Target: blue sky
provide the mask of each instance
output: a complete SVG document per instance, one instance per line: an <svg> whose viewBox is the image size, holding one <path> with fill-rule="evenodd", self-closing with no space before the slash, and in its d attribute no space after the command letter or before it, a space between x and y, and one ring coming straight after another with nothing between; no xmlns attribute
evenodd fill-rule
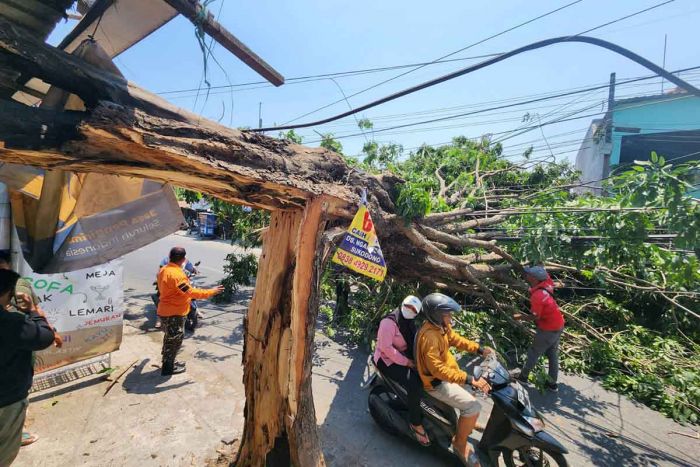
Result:
<svg viewBox="0 0 700 467"><path fill-rule="evenodd" d="M456 0L429 2L384 0L345 2L330 0L297 0L293 2L216 0L209 7L215 13L221 11L219 21L287 78L430 61L572 1L494 0L487 2ZM621 79L649 74L644 68L608 51L585 44L561 44L518 56L499 64L366 111L357 118L370 118L377 129L483 108L544 93L606 83L612 71ZM212 91L206 100L206 91L164 94L171 102L229 126L258 126L258 103L262 102L263 125L281 124L342 98L340 87L347 96L406 70L397 70L338 78L287 84L279 88L259 85ZM577 112L576 116L601 111L608 92L603 90L454 120L340 140L347 154L358 154L366 139L402 144L407 151L420 145L443 143L458 135L473 137L495 132L498 139L522 125L523 116L529 113L535 123ZM591 35L617 43L661 65L663 54L664 34L668 34L666 68L672 70L700 65L700 29L700 1L676 0L654 10L595 31ZM202 56L190 22L179 16L115 60L128 79L153 92L197 89L203 76ZM503 52L543 38L574 34L659 3L663 0L584 0L561 11L453 56L457 58ZM544 157L551 152L559 159L572 160L591 120L587 118L551 125L503 141L504 154L516 161L526 146L535 145L535 155ZM476 60L432 65L349 99L353 107L476 62ZM228 76L210 60L208 78L212 86L260 81L261 77L218 45L213 52ZM627 96L660 93L659 79L619 87L617 94ZM341 136L359 132L353 116L314 130ZM345 101L297 121L315 120L348 110ZM75 23L69 20L58 27L49 41L56 44ZM307 144L315 145L319 138L312 129L299 130ZM683 76L700 86L700 70Z"/></svg>

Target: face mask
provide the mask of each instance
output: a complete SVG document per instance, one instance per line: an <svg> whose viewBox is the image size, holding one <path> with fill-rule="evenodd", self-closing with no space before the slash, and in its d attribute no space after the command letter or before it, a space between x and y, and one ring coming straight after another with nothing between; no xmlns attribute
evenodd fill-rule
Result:
<svg viewBox="0 0 700 467"><path fill-rule="evenodd" d="M410 320L414 319L418 315L415 312L407 307L403 306L401 309L401 313L404 318Z"/></svg>

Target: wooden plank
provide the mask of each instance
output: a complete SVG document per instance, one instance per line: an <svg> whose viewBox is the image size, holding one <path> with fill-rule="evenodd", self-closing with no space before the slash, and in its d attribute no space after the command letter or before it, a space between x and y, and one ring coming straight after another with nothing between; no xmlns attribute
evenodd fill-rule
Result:
<svg viewBox="0 0 700 467"><path fill-rule="evenodd" d="M216 21L212 13L206 10L203 21L201 18L203 6L197 1L193 0L164 0L176 10L186 17L196 25L200 22L205 33L211 37L275 86L281 86L284 82L284 77L277 71L243 43Z"/></svg>

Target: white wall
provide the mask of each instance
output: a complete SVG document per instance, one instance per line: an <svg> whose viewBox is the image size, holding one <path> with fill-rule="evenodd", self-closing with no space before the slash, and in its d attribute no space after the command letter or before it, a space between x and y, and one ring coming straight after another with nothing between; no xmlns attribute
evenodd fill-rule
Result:
<svg viewBox="0 0 700 467"><path fill-rule="evenodd" d="M585 186L573 188L572 191L577 194L590 193L598 195L602 193L601 184L601 180L604 176L604 155L606 145L604 141L603 128L603 120L599 119L592 122L577 154L575 165L576 170L580 172L580 180Z"/></svg>

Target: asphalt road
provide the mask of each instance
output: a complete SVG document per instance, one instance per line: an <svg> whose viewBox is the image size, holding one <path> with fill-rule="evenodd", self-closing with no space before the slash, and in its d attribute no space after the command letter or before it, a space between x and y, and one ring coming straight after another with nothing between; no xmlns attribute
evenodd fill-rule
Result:
<svg viewBox="0 0 700 467"><path fill-rule="evenodd" d="M181 246L186 249L188 259L194 263L201 260L197 282L203 286L212 285L224 277L223 268L226 255L232 252L240 253L245 250L237 246L232 246L227 241L213 240L201 240L195 237L187 235L183 232L179 232L129 254L124 257L124 280L125 290L130 291L144 292L152 290L152 284L162 259L167 256L170 249L175 246ZM258 249L249 250L258 253Z"/></svg>

